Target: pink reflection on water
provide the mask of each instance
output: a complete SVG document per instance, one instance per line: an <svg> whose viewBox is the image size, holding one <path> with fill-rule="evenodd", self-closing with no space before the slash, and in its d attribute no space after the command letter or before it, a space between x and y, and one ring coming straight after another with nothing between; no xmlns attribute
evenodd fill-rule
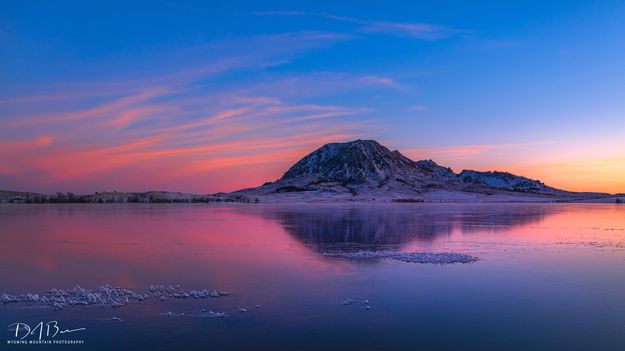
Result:
<svg viewBox="0 0 625 351"><path fill-rule="evenodd" d="M318 269L338 269L316 255L310 255L305 246L287 234L278 223L227 208L196 206L102 206L80 205L36 206L5 206L0 208L4 230L0 252L3 270L10 273L2 277L2 286L14 287L20 291L56 287L72 287L76 284L91 286L109 283L131 288L138 288L155 283L189 283L199 286L236 288L237 282L258 280L260 276L270 277L276 274L301 274L305 268L312 274Z"/></svg>
<svg viewBox="0 0 625 351"><path fill-rule="evenodd" d="M369 248L408 251L452 251L468 253L488 258L501 257L517 252L536 252L545 248L552 250L594 249L607 247L617 250L625 248L625 206L609 205L410 205L357 206L335 205L327 207L302 206L264 207L260 205L224 207L172 205L0 205L0 216L3 228L0 250L2 269L1 284L6 292L40 291L54 287L68 288L78 284L90 287L108 283L130 288L141 288L154 283L180 283L191 288L211 287L235 291L248 291L262 287L270 295L297 284L312 289L328 276L338 276L355 268L355 262L327 258L319 254L327 250Z"/></svg>

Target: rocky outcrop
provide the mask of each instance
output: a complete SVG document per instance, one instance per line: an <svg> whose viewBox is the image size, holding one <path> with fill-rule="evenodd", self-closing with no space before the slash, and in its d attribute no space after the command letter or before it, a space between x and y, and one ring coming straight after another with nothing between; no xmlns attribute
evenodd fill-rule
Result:
<svg viewBox="0 0 625 351"><path fill-rule="evenodd" d="M313 176L325 181L334 181L344 183L360 183L368 181L380 181L395 176L405 176L415 171L416 163L407 158L397 151L391 151L374 140L358 140L353 142L343 143L331 143L325 145L306 156L289 169L280 180L287 180L305 177Z"/></svg>
<svg viewBox="0 0 625 351"><path fill-rule="evenodd" d="M425 200L439 199L443 201L480 201L479 196L494 196L491 200L502 194L509 197L510 194L522 196L527 199L529 195L555 198L558 194L570 198L575 194L547 186L540 181L504 172L484 172L469 170L464 170L458 174L448 167L441 166L431 160L414 161L403 155L398 151L392 151L374 140L357 140L343 143L329 143L310 153L288 169L280 179L255 188L247 189L237 192L253 196L278 195L283 199L290 198L297 201L314 201L327 199L384 200L403 202L419 202ZM583 197L599 195L584 194Z"/></svg>
<svg viewBox="0 0 625 351"><path fill-rule="evenodd" d="M540 181L531 179L505 172L490 171L488 172L481 172L469 170L463 170L458 176L462 182L482 185L494 188L503 189L511 191L532 192L538 192L548 190L555 190L555 189L548 187Z"/></svg>

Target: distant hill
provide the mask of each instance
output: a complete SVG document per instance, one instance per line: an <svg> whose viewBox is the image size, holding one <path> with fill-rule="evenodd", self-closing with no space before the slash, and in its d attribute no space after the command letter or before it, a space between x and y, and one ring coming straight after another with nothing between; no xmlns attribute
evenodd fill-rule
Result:
<svg viewBox="0 0 625 351"><path fill-rule="evenodd" d="M0 190L0 203L103 203L101 204L110 203L221 203L238 202L243 203L254 202L257 200L240 195L233 195L221 193L216 194L200 195L175 192L156 191L142 192L119 192L115 191L107 192L97 192L92 194L80 195L76 195L72 193L57 193L52 195L46 194L27 192L8 191Z"/></svg>

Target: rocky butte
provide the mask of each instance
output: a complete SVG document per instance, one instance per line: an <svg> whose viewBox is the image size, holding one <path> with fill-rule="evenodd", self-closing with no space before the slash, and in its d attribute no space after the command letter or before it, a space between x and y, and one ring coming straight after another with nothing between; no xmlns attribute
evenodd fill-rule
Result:
<svg viewBox="0 0 625 351"><path fill-rule="evenodd" d="M571 192L550 187L540 181L504 172L485 172L466 170L457 173L430 160L413 161L396 150L392 151L374 140L357 140L343 143L329 143L307 155L286 171L280 179L255 188L241 190L233 193L258 198L263 202L302 201L364 201L419 202L509 202L517 201L530 202L599 201L613 196L603 193L587 193Z"/></svg>

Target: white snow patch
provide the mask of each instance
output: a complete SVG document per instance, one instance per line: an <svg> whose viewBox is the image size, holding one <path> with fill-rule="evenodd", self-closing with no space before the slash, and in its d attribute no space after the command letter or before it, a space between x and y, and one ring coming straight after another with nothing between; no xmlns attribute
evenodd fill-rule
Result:
<svg viewBox="0 0 625 351"><path fill-rule="evenodd" d="M323 253L324 256L335 257L341 257L358 260L361 259L392 259L405 262L425 264L437 264L441 265L457 263L470 263L475 262L479 259L477 257L465 254L450 252L437 253L425 252L403 252L381 251L358 251L354 252L327 252Z"/></svg>
<svg viewBox="0 0 625 351"><path fill-rule="evenodd" d="M41 295L38 294L28 293L15 296L4 293L0 295L0 302L4 304L13 303L24 303L38 305L50 306L59 309L72 306L87 306L110 307L115 308L125 306L132 302L139 302L150 299L164 301L170 298L184 299L189 298L194 298L221 297L229 293L219 290L192 290L186 291L181 289L179 285L174 286L152 285L141 292L136 292L132 290L113 286L107 284L94 289L87 289L77 286L71 290L53 289Z"/></svg>
<svg viewBox="0 0 625 351"><path fill-rule="evenodd" d="M224 318L226 316L225 312L219 312L209 311L208 313L208 317L213 318Z"/></svg>

